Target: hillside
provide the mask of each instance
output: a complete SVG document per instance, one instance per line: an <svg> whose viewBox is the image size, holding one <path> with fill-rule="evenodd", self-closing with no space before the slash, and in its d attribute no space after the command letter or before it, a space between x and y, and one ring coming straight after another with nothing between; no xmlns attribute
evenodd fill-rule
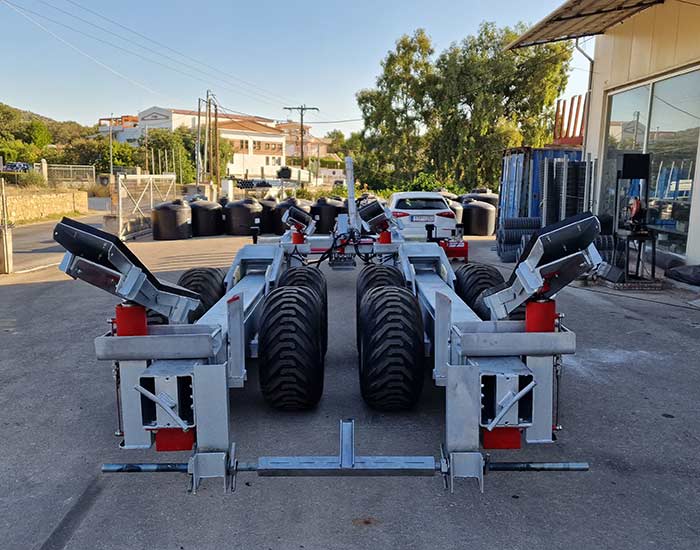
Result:
<svg viewBox="0 0 700 550"><path fill-rule="evenodd" d="M58 121L39 114L0 103L0 140L18 140L28 144L33 143L41 147L49 143L57 145L69 144L72 140L94 133L95 128L82 125L74 121ZM43 130L48 130L48 136Z"/></svg>

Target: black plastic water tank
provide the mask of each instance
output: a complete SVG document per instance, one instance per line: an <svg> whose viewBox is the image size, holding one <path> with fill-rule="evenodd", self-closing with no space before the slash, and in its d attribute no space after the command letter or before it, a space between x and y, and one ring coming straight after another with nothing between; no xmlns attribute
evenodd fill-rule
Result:
<svg viewBox="0 0 700 550"><path fill-rule="evenodd" d="M263 208L261 204L254 198L249 197L241 200L227 203L224 209L224 232L229 235L252 235L251 227L255 226L260 224Z"/></svg>
<svg viewBox="0 0 700 550"><path fill-rule="evenodd" d="M491 192L481 193L476 191L471 193L466 194L459 197L460 201L463 202L468 199L472 199L477 201L489 203L497 209L499 205L499 195Z"/></svg>
<svg viewBox="0 0 700 550"><path fill-rule="evenodd" d="M316 222L316 233L325 234L329 234L333 229L335 225L335 221L338 215L342 210L344 206L342 201L321 197L311 206L311 214Z"/></svg>
<svg viewBox="0 0 700 550"><path fill-rule="evenodd" d="M467 200L463 205L463 217L462 222L464 225L466 235L490 236L494 234L496 226L496 207L488 203L475 200Z"/></svg>
<svg viewBox="0 0 700 550"><path fill-rule="evenodd" d="M190 206L183 200L178 199L173 201L162 203L155 206L151 212L152 228L152 235L154 240L172 240L187 239L192 237L192 224L191 226L192 215Z"/></svg>
<svg viewBox="0 0 700 550"><path fill-rule="evenodd" d="M274 233L274 210L278 204L279 201L274 197L269 196L259 201L262 207L260 230L264 234Z"/></svg>
<svg viewBox="0 0 700 550"><path fill-rule="evenodd" d="M279 203L273 210L273 232L278 235L282 235L286 230L286 226L282 220L282 218L290 206L295 206L310 214L311 209L311 202L307 200L300 200L293 197L290 197Z"/></svg>
<svg viewBox="0 0 700 550"><path fill-rule="evenodd" d="M449 207L455 215L455 222L458 224L463 223L463 205L459 202L454 200L446 199Z"/></svg>
<svg viewBox="0 0 700 550"><path fill-rule="evenodd" d="M197 200L190 203L190 207L192 211L192 237L213 236L222 234L223 230L223 218L222 205L215 202Z"/></svg>

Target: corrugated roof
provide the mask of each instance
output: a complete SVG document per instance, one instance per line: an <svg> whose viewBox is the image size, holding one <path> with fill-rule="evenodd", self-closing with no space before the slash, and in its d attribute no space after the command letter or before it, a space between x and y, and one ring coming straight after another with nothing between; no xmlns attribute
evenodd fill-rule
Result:
<svg viewBox="0 0 700 550"><path fill-rule="evenodd" d="M510 44L507 49L522 47L600 34L631 16L654 5L663 3L665 0L569 0L558 8Z"/></svg>
<svg viewBox="0 0 700 550"><path fill-rule="evenodd" d="M250 120L234 120L222 123L220 122L218 126L220 130L229 130L253 133L268 134L279 136L285 134L282 130Z"/></svg>

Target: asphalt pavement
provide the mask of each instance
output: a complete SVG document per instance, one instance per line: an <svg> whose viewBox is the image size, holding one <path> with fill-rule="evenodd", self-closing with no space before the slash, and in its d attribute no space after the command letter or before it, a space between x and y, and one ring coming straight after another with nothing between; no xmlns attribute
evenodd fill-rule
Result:
<svg viewBox="0 0 700 550"><path fill-rule="evenodd" d="M113 434L116 427L114 388L110 365L94 359L93 338L105 331L117 299L49 268L29 274L0 277L0 411L0 549L205 549L496 548L500 549L579 548L697 548L700 535L700 406L696 397L700 383L700 311L686 306L688 297L679 291L625 295L602 288L569 288L557 300L568 326L577 333L579 353L565 359L561 419L564 428L555 444L494 453L498 460L589 461L592 469L585 473L488 473L482 495L472 480L459 481L454 495L444 491L441 478L258 478L251 474L239 474L236 493L224 495L219 483L208 479L196 497L187 493L185 474L100 475L102 462L186 461L186 454L120 450ZM330 336L324 396L318 408L305 414L270 411L261 398L253 364L245 390L231 390L232 428L241 461L264 455L336 454L339 418L355 417L357 454L438 455L443 432L444 395L426 379L426 387L416 411L397 414L376 413L365 406L360 396L355 345L354 272L328 272ZM213 239L166 242L137 241L128 245L162 277L174 282L182 270L195 265L226 265L245 239L222 237ZM489 241L473 245L472 258L495 262Z"/></svg>
<svg viewBox="0 0 700 550"><path fill-rule="evenodd" d="M58 220L17 226L12 231L12 236L14 253L13 257L14 271L20 272L58 264L63 256L64 249L53 240L53 230ZM92 214L87 216L80 216L75 219L98 228L102 228L103 214Z"/></svg>

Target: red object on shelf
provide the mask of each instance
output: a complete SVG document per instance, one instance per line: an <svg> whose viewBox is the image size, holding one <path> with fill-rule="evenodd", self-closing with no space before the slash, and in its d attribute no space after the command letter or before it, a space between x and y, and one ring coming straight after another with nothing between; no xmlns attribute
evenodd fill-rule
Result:
<svg viewBox="0 0 700 550"><path fill-rule="evenodd" d="M179 428L158 428L155 435L156 451L160 452L179 451L187 451L192 450L195 440L195 429L184 431Z"/></svg>
<svg viewBox="0 0 700 550"><path fill-rule="evenodd" d="M146 308L138 304L126 303L116 305L115 323L116 325L116 332L117 336L142 336L148 334Z"/></svg>
<svg viewBox="0 0 700 550"><path fill-rule="evenodd" d="M300 245L305 243L305 235L297 230L293 229L291 237L293 238L291 240L292 244Z"/></svg>
<svg viewBox="0 0 700 550"><path fill-rule="evenodd" d="M484 429L482 430L483 438L482 445L484 449L521 449L521 429L516 427L498 427L490 431Z"/></svg>
<svg viewBox="0 0 700 550"><path fill-rule="evenodd" d="M526 304L525 327L526 332L554 332L557 316L555 300L538 300L529 302Z"/></svg>
<svg viewBox="0 0 700 550"><path fill-rule="evenodd" d="M468 243L464 241L458 241L442 240L438 242L439 246L443 249L445 253L448 258L457 258L462 259L467 262L468 258Z"/></svg>
<svg viewBox="0 0 700 550"><path fill-rule="evenodd" d="M379 234L378 238L378 242L381 244L391 244L392 240L390 231L381 231Z"/></svg>

